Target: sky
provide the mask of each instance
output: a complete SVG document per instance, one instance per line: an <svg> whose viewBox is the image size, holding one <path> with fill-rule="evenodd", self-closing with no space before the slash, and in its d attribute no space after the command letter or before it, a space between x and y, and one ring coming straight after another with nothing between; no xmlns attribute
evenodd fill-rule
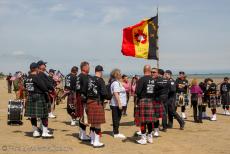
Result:
<svg viewBox="0 0 230 154"><path fill-rule="evenodd" d="M151 17L156 15L156 8L159 7L159 43L160 67L164 69L170 69L175 73L181 70L190 73L230 73L230 22L229 18L230 12L230 0L224 0L138 0L0 0L0 72L8 73L20 70L27 72L29 68L30 63L41 59L48 62L47 67L59 70L66 74L75 65L79 66L80 62L85 60L89 62L91 66L91 73L93 73L94 67L99 64L104 67L105 73L109 73L114 68L120 68L123 73L130 74L142 73L142 69L145 64L150 64L156 67L156 61L126 57L121 54L122 32L123 28L137 23L143 19Z"/></svg>

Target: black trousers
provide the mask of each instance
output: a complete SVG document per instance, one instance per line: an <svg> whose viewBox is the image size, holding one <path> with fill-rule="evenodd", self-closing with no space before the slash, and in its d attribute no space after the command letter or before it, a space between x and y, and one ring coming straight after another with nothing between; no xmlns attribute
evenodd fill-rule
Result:
<svg viewBox="0 0 230 154"><path fill-rule="evenodd" d="M196 101L192 101L191 104L192 102L193 112L194 121L202 121L202 105L198 105L198 102Z"/></svg>
<svg viewBox="0 0 230 154"><path fill-rule="evenodd" d="M115 134L119 134L119 130L120 122L122 114L122 110L120 110L118 106L110 106L112 111L112 115L113 127L113 133Z"/></svg>
<svg viewBox="0 0 230 154"><path fill-rule="evenodd" d="M175 118L178 122L180 125L180 126L183 125L184 121L176 111L175 98L169 98L168 101L168 121L169 119L168 125L169 127L173 127L173 118Z"/></svg>
<svg viewBox="0 0 230 154"><path fill-rule="evenodd" d="M161 97L161 101L163 105L165 114L163 115L162 122L163 129L167 129L168 117L168 98L167 97L163 97L162 99Z"/></svg>

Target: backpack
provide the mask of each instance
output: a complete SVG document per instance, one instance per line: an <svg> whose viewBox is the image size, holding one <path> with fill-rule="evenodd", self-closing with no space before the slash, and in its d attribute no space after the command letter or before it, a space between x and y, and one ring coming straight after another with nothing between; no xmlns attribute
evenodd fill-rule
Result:
<svg viewBox="0 0 230 154"><path fill-rule="evenodd" d="M106 86L107 94L107 100L111 100L113 96L112 92L111 91L111 87L112 83L116 81L117 80L112 79Z"/></svg>
<svg viewBox="0 0 230 154"><path fill-rule="evenodd" d="M106 85L107 95L107 100L111 100L113 95L111 92L111 84L113 83L109 83Z"/></svg>

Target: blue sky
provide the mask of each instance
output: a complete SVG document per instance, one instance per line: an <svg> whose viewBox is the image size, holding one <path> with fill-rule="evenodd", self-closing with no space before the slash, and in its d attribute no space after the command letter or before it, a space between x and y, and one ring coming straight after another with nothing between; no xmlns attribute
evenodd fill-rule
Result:
<svg viewBox="0 0 230 154"><path fill-rule="evenodd" d="M229 31L230 23L229 17L230 13L230 0L175 0L111 0L0 0L0 70L6 73L18 70L27 71L29 63L41 59L48 61L48 68L53 68L58 69L67 74L72 65L79 65L81 61L86 60L90 62L93 71L95 65L100 64L104 66L106 74L114 68L120 68L123 72L133 74L141 72L144 64L150 64L155 67L157 62L141 59L137 59L130 57L125 57L120 53L122 38L122 28L135 24L144 18L150 17L155 15L157 5L159 5L159 20L160 66L165 69L170 69L176 73L181 70L191 73L207 73L211 72L224 73L230 72L230 29Z"/></svg>

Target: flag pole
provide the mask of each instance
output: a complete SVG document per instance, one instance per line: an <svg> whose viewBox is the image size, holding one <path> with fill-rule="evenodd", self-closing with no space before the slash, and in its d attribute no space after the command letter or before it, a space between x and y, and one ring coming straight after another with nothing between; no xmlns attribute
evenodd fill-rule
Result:
<svg viewBox="0 0 230 154"><path fill-rule="evenodd" d="M157 61L157 69L161 68L159 66L159 51L158 42L159 36L157 35L158 36L157 41L157 47L156 51L157 57L158 58ZM159 26L158 27L159 23L159 21L158 23L159 19L158 16L159 18L158 13L158 3L157 5L157 19L158 19L157 23L158 29L157 27L157 32L158 34Z"/></svg>

